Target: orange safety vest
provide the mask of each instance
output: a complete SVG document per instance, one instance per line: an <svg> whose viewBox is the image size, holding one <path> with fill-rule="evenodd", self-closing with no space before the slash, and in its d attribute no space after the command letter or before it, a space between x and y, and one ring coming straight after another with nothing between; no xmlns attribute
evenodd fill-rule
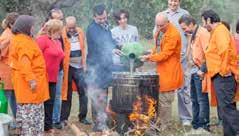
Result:
<svg viewBox="0 0 239 136"><path fill-rule="evenodd" d="M9 58L8 55L9 55L9 51L10 41L13 35L10 28L6 28L2 34L1 33L0 40L0 75L1 81L2 79L5 85L5 88L3 89L8 90L12 90L13 88L11 78L11 69L9 65L9 61L8 63Z"/></svg>
<svg viewBox="0 0 239 136"><path fill-rule="evenodd" d="M157 63L157 71L159 75L160 78L159 83L160 86L159 91L162 92L166 92L173 91L181 87L182 87L184 81L183 76L183 71L182 66L180 62L181 44L181 37L179 32L175 26L173 24L169 23L168 27L167 25L167 30L162 37L160 41L160 50L159 54L156 50L156 46L153 50L153 54L150 55L149 60ZM159 32L157 32L155 37L159 37Z"/></svg>
<svg viewBox="0 0 239 136"><path fill-rule="evenodd" d="M45 61L42 53L36 42L34 41L32 37L22 34L18 34L12 37L11 43L9 59L10 66L12 69L12 79L17 103L23 103L27 104L30 103L34 103L38 104L43 102L49 99L49 92L47 75ZM37 82L37 86L36 90L32 91L30 88L29 83L27 83L31 80L36 80Z"/></svg>
<svg viewBox="0 0 239 136"><path fill-rule="evenodd" d="M64 56L63 68L64 74L63 78L62 93L62 99L65 100L67 99L68 82L69 63L70 59L71 46L68 36L67 38L67 33L66 28L63 28L63 32L62 36L63 40L65 57ZM82 54L82 60L81 64L84 66L86 66L86 61L85 44L85 36L83 30L81 28L77 27L77 31L79 35L78 39L79 37L80 46ZM76 90L76 86L74 82L73 83L73 90Z"/></svg>

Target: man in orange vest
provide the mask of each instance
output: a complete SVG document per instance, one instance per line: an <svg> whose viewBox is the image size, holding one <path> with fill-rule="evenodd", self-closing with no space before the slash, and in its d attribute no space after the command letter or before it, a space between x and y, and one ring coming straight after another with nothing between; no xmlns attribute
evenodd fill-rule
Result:
<svg viewBox="0 0 239 136"><path fill-rule="evenodd" d="M181 42L180 32L177 29L172 23L170 23L167 17L164 13L158 13L155 20L156 26L156 36L154 36L158 39L161 31L164 34L161 38L159 48L160 46L160 52L157 52L157 41L155 47L153 50L152 54L148 55L141 56L142 61L146 61L144 60L155 62L157 63L157 73L158 73L160 77L159 86L160 84L159 95L159 118L161 122L162 128L165 128L171 120L172 108L172 103L174 99L175 95L175 91L183 85L183 73L182 66L180 62Z"/></svg>
<svg viewBox="0 0 239 136"><path fill-rule="evenodd" d="M209 128L209 103L208 94L207 92L203 92L201 74L202 76L203 70L202 69L205 63L205 51L209 41L210 35L210 33L204 28L196 23L196 20L190 15L184 15L179 19L179 23L182 29L187 35L189 39L188 43L189 43L187 50L188 70L188 71L184 73L189 73L191 78L190 85L191 85L190 90L192 105L192 116L193 114L192 127L193 127L192 132L197 132L197 134L201 133L202 134L208 134Z"/></svg>
<svg viewBox="0 0 239 136"><path fill-rule="evenodd" d="M80 122L87 125L92 124L86 118L87 113L88 111L87 107L88 103L88 98L86 94L86 84L84 79L84 75L86 66L86 62L85 60L86 56L85 51L85 46L84 42L85 38L84 33L82 29L76 26L77 25L76 18L72 16L70 16L66 18L66 26L63 30L62 40L63 38L65 56L63 64L64 76L63 80L62 93L63 98L67 97L67 100L63 100L62 103L61 117L61 121L67 121L70 114L72 102L72 82L73 80L76 84L77 91L79 95L79 102L80 106L79 111L80 112L78 116Z"/></svg>
<svg viewBox="0 0 239 136"><path fill-rule="evenodd" d="M236 52L234 42L232 37L230 33L226 27L221 22L220 24L220 19L219 15L212 10L207 10L202 13L202 21L204 25L211 33L210 41L205 54L206 55L207 71L212 80L213 85L215 90L218 106L219 112L221 113L223 122L224 136L235 136L239 135L239 112L236 108L236 104L234 99L236 94L236 88L237 86L235 78L236 73L235 68Z"/></svg>

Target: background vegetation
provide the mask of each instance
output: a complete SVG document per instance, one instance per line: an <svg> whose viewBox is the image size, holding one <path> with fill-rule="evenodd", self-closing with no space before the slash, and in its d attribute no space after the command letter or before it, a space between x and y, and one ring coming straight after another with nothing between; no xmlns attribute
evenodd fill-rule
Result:
<svg viewBox="0 0 239 136"><path fill-rule="evenodd" d="M127 9L130 13L130 24L136 25L138 28L142 37L149 39L152 35L151 33L154 26L154 18L156 13L163 10L167 9L167 0L0 0L0 20L2 20L8 11L9 12L16 11L23 14L29 14L33 15L37 17L37 23L36 28L39 29L40 24L43 22L47 15L50 8L55 7L60 7L64 12L65 16L72 15L76 16L78 20L79 25L86 29L92 17L92 8L98 3L105 3L108 9L111 22L112 25L116 25L111 16L114 11L120 8ZM200 15L202 11L206 9L211 8L217 11L220 15L222 19L229 22L233 27L239 15L239 10L238 0L181 0L181 7L188 10L193 16L197 18L200 23Z"/></svg>

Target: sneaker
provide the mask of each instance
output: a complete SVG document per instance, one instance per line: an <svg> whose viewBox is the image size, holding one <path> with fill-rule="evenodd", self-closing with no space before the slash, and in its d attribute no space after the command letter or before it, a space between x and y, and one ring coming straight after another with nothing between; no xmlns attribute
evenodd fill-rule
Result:
<svg viewBox="0 0 239 136"><path fill-rule="evenodd" d="M67 121L61 121L61 123L60 123L63 128L67 126L67 124L68 126Z"/></svg>
<svg viewBox="0 0 239 136"><path fill-rule="evenodd" d="M81 123L87 125L91 125L92 123L88 120L85 118L78 121Z"/></svg>
<svg viewBox="0 0 239 136"><path fill-rule="evenodd" d="M183 120L182 125L185 127L191 126L191 121L187 120L185 121L184 122Z"/></svg>
<svg viewBox="0 0 239 136"><path fill-rule="evenodd" d="M211 133L205 129L201 128L199 128L196 130L196 134L204 134L202 135L207 136L211 135Z"/></svg>

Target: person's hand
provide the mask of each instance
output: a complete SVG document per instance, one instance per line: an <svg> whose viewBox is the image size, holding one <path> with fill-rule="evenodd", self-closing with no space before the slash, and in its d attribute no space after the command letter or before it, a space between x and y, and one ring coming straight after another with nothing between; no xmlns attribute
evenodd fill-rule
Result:
<svg viewBox="0 0 239 136"><path fill-rule="evenodd" d="M139 59L143 62L148 60L149 59L149 55L142 55L144 56L140 56Z"/></svg>
<svg viewBox="0 0 239 136"><path fill-rule="evenodd" d="M120 56L123 56L124 54L121 50L117 49L113 49L113 53Z"/></svg>
<svg viewBox="0 0 239 136"><path fill-rule="evenodd" d="M86 74L87 69L87 65L83 65L83 70Z"/></svg>
<svg viewBox="0 0 239 136"><path fill-rule="evenodd" d="M30 80L28 83L30 87L31 90L34 91L36 90L37 86L37 81L35 80Z"/></svg>
<svg viewBox="0 0 239 136"><path fill-rule="evenodd" d="M197 76L198 74L201 80L202 78L203 80L205 73L200 70L197 72Z"/></svg>

